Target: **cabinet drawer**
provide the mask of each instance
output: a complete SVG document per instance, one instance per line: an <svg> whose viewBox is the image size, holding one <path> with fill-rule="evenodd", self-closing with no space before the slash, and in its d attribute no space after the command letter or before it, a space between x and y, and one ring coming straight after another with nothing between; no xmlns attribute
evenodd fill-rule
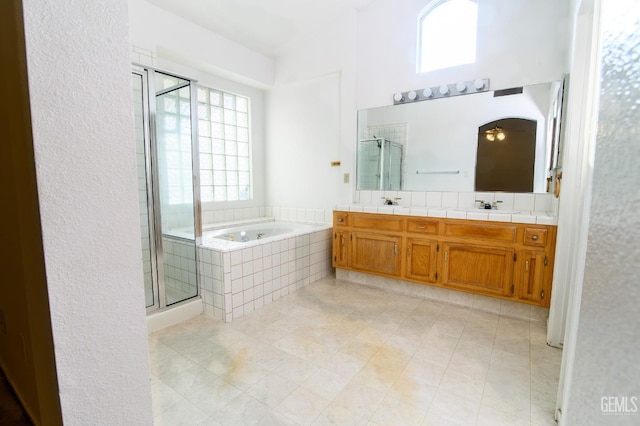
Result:
<svg viewBox="0 0 640 426"><path fill-rule="evenodd" d="M438 221L413 219L407 219L407 232L426 234L437 234L438 230Z"/></svg>
<svg viewBox="0 0 640 426"><path fill-rule="evenodd" d="M337 211L333 213L333 218L334 226L348 226L348 213L346 212Z"/></svg>
<svg viewBox="0 0 640 426"><path fill-rule="evenodd" d="M517 228L516 226L493 225L483 224L476 225L472 224L461 224L449 222L445 224L445 236L459 237L507 242L516 242Z"/></svg>
<svg viewBox="0 0 640 426"><path fill-rule="evenodd" d="M524 239L523 244L526 245L542 247L546 246L547 240L548 230L544 228L525 228L524 233Z"/></svg>
<svg viewBox="0 0 640 426"><path fill-rule="evenodd" d="M360 228L369 230L386 231L392 231L401 232L402 230L404 219L390 215L360 214L352 214L350 218L350 225L355 228Z"/></svg>

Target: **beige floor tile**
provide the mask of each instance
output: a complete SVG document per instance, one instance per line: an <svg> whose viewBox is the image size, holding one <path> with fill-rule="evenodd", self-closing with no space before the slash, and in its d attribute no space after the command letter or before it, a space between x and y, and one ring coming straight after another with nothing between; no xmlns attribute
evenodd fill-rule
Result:
<svg viewBox="0 0 640 426"><path fill-rule="evenodd" d="M393 386L400 374L400 371L396 370L389 370L371 363L368 363L357 373L353 379L353 381L369 388L377 390L383 393L385 393Z"/></svg>
<svg viewBox="0 0 640 426"><path fill-rule="evenodd" d="M402 376L410 377L423 382L430 386L437 387L439 386L445 371L446 367L442 365L429 362L419 358L414 357L403 371Z"/></svg>
<svg viewBox="0 0 640 426"><path fill-rule="evenodd" d="M442 379L438 389L443 390L470 400L480 402L483 393L485 382L485 378L481 376L476 376L476 377L450 370L447 370Z"/></svg>
<svg viewBox="0 0 640 426"><path fill-rule="evenodd" d="M328 407L330 402L316 393L303 387L298 387L276 407L277 411L289 419L301 425L309 425L313 423L324 410Z"/></svg>
<svg viewBox="0 0 640 426"><path fill-rule="evenodd" d="M340 376L351 379L366 365L366 361L345 353L343 352L338 352L328 359L328 360L318 363L318 366L326 369Z"/></svg>
<svg viewBox="0 0 640 426"><path fill-rule="evenodd" d="M369 361L369 363L375 366L389 370L390 370L399 374L406 366L413 355L413 351L393 345L388 339L386 344L381 347L372 357Z"/></svg>
<svg viewBox="0 0 640 426"><path fill-rule="evenodd" d="M475 424L481 403L450 393L439 388L431 404L426 418L439 418L463 425L468 425Z"/></svg>
<svg viewBox="0 0 640 426"><path fill-rule="evenodd" d="M369 424L367 420L360 417L346 409L334 403L332 403L324 410L314 422L312 426L365 426Z"/></svg>
<svg viewBox="0 0 640 426"><path fill-rule="evenodd" d="M246 391L247 393L259 401L270 407L275 408L279 404L296 389L299 385L274 373L271 373L260 380Z"/></svg>
<svg viewBox="0 0 640 426"><path fill-rule="evenodd" d="M478 415L477 426L498 426L502 425L507 426L526 426L530 425L530 420L527 412L515 414L505 412L490 406L482 405Z"/></svg>
<svg viewBox="0 0 640 426"><path fill-rule="evenodd" d="M335 399L334 402L338 405L352 412L362 418L369 419L377 409L384 398L385 394L384 393L368 387L352 380Z"/></svg>
<svg viewBox="0 0 640 426"><path fill-rule="evenodd" d="M255 426L272 425L293 425L293 422L247 394L242 393L219 410L215 412L212 418L223 425L235 426L238 425Z"/></svg>
<svg viewBox="0 0 640 426"><path fill-rule="evenodd" d="M406 376L400 376L389 391L387 392L387 396L422 409L427 410L429 407L438 388L429 385L414 378Z"/></svg>
<svg viewBox="0 0 640 426"><path fill-rule="evenodd" d="M291 356L287 361L279 366L274 372L282 377L299 384L303 382L309 377L318 369L317 365L296 356Z"/></svg>
<svg viewBox="0 0 640 426"><path fill-rule="evenodd" d="M154 416L154 426L191 426L201 424L206 424L206 422L212 422L208 415L192 404L185 402L178 404L156 416Z"/></svg>
<svg viewBox="0 0 640 426"><path fill-rule="evenodd" d="M301 386L319 395L329 401L332 401L344 388L351 380L349 377L339 375L323 368L319 368L306 380L301 385Z"/></svg>
<svg viewBox="0 0 640 426"><path fill-rule="evenodd" d="M329 279L305 287L233 322L227 324L201 316L155 333L148 338L154 420L159 425L273 424L360 425L414 424L433 425L466 424L491 425L514 424L552 425L562 351L547 347L544 324L501 316L436 301L424 300Z"/></svg>
<svg viewBox="0 0 640 426"><path fill-rule="evenodd" d="M425 417L427 412L427 408L414 406L414 405L405 403L393 398L388 397L387 395L370 419L371 422L378 425L419 425Z"/></svg>

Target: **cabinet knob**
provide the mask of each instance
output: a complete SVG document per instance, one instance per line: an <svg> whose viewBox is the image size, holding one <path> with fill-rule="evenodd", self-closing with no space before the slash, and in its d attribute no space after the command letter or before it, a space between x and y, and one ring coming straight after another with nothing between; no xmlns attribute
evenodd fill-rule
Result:
<svg viewBox="0 0 640 426"><path fill-rule="evenodd" d="M337 219L338 222L344 222L344 219L340 217L340 218ZM537 237L536 238L537 240Z"/></svg>
<svg viewBox="0 0 640 426"><path fill-rule="evenodd" d="M538 236L537 235L533 235L532 238L533 241L537 241L538 240Z"/></svg>

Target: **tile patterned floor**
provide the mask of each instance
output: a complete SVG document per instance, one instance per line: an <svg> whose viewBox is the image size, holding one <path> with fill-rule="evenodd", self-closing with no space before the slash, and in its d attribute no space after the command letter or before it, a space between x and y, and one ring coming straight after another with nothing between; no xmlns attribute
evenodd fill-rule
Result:
<svg viewBox="0 0 640 426"><path fill-rule="evenodd" d="M562 351L546 346L544 324L513 319L438 302L417 299L326 278L285 297L247 316L227 324L203 316L154 333L149 337L153 408L155 425L532 425L554 425L553 412Z"/></svg>

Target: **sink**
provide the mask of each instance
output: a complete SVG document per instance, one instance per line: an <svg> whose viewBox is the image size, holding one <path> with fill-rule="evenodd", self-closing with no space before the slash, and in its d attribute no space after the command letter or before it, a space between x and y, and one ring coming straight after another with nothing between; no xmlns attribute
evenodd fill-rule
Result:
<svg viewBox="0 0 640 426"><path fill-rule="evenodd" d="M517 214L521 212L517 210L510 210L504 209L502 210L498 209L496 210L489 210L488 213L493 214Z"/></svg>
<svg viewBox="0 0 640 426"><path fill-rule="evenodd" d="M460 209L455 209L456 211L473 212L479 213L498 214L517 214L521 212L519 210L499 209L493 209L471 208L462 208Z"/></svg>

